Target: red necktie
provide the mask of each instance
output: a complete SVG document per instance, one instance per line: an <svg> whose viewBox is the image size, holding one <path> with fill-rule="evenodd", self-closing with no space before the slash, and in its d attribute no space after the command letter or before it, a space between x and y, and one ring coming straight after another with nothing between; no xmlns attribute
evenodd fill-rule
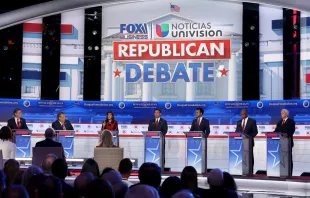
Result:
<svg viewBox="0 0 310 198"><path fill-rule="evenodd" d="M283 126L285 124L285 120L283 120L282 123Z"/></svg>
<svg viewBox="0 0 310 198"><path fill-rule="evenodd" d="M200 125L200 118L197 118L197 124L199 128Z"/></svg>
<svg viewBox="0 0 310 198"><path fill-rule="evenodd" d="M156 119L156 124L155 122L157 128L158 126L158 119Z"/></svg>
<svg viewBox="0 0 310 198"><path fill-rule="evenodd" d="M67 130L66 129L64 125L64 123L62 126L63 130Z"/></svg>
<svg viewBox="0 0 310 198"><path fill-rule="evenodd" d="M244 132L245 124L245 119L243 119L242 130L242 132Z"/></svg>
<svg viewBox="0 0 310 198"><path fill-rule="evenodd" d="M17 128L20 129L20 120L18 118L17 123Z"/></svg>

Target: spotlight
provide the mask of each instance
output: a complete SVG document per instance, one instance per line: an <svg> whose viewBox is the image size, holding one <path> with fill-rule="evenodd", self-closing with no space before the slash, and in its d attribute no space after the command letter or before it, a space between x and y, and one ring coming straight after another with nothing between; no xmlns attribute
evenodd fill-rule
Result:
<svg viewBox="0 0 310 198"><path fill-rule="evenodd" d="M99 50L99 47L97 46L96 45L94 49L96 50Z"/></svg>
<svg viewBox="0 0 310 198"><path fill-rule="evenodd" d="M47 44L45 47L45 50L49 50L49 46Z"/></svg>
<svg viewBox="0 0 310 198"><path fill-rule="evenodd" d="M92 47L90 46L88 46L88 50L92 50Z"/></svg>
<svg viewBox="0 0 310 198"><path fill-rule="evenodd" d="M92 33L93 35L97 35L97 31L95 30L93 30Z"/></svg>
<svg viewBox="0 0 310 198"><path fill-rule="evenodd" d="M247 42L245 42L245 47L249 47L249 43Z"/></svg>
<svg viewBox="0 0 310 198"><path fill-rule="evenodd" d="M3 50L6 50L4 51L8 50L8 46L3 46Z"/></svg>
<svg viewBox="0 0 310 198"><path fill-rule="evenodd" d="M251 25L253 26L250 26L251 31L252 30L255 30L255 26Z"/></svg>

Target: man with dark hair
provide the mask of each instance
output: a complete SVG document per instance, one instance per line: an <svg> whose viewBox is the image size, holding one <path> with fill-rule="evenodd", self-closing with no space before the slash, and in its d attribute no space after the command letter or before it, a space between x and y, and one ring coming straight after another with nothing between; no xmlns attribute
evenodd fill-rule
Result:
<svg viewBox="0 0 310 198"><path fill-rule="evenodd" d="M161 169L157 164L148 162L143 164L142 164L139 170L138 175L140 182L140 184L144 184L149 185L157 189L158 190L161 183L161 173L162 175Z"/></svg>
<svg viewBox="0 0 310 198"><path fill-rule="evenodd" d="M258 133L258 131L256 121L248 116L248 112L246 109L242 109L240 113L242 119L237 122L237 124L235 132L241 132L252 139L252 144L254 148L254 138ZM252 152L252 171L253 173L254 163L254 155ZM254 149L251 151L253 152Z"/></svg>
<svg viewBox="0 0 310 198"><path fill-rule="evenodd" d="M62 185L60 180L56 177L52 175L47 175L43 173L42 174L36 175L30 180L28 188L27 187L28 191L30 197L43 198L61 198L62 196Z"/></svg>
<svg viewBox="0 0 310 198"><path fill-rule="evenodd" d="M161 111L160 109L156 109L155 108L154 113L155 118L149 121L148 131L161 131L163 134L164 135L167 133L168 129L167 121L162 118L161 117Z"/></svg>
<svg viewBox="0 0 310 198"><path fill-rule="evenodd" d="M72 126L70 121L66 119L64 112L59 112L57 115L57 119L56 121L52 123L52 128L55 130L74 130L73 126Z"/></svg>
<svg viewBox="0 0 310 198"><path fill-rule="evenodd" d="M89 183L91 183L94 179L94 178L93 174L92 174L88 172L84 172L86 173L81 173L81 174L77 176L74 182L74 187L77 192L79 197L84 197L86 193L86 189Z"/></svg>
<svg viewBox="0 0 310 198"><path fill-rule="evenodd" d="M128 177L129 178L132 171L132 163L130 159L129 158L125 158L121 160L119 166L119 171L122 176L122 178L123 182L127 184L129 188L132 184L132 183L128 181Z"/></svg>
<svg viewBox="0 0 310 198"><path fill-rule="evenodd" d="M62 184L62 191L64 194L64 198L68 197L76 197L76 196L74 188L69 185L65 182L65 178L67 177L68 173L68 166L66 160L62 159L57 159L53 162L52 167L52 174L60 179L60 180Z"/></svg>
<svg viewBox="0 0 310 198"><path fill-rule="evenodd" d="M1 195L2 198L27 198L29 197L27 192L24 186L20 185L12 185L10 186L5 189L4 190Z"/></svg>
<svg viewBox="0 0 310 198"><path fill-rule="evenodd" d="M192 123L190 130L191 131L201 131L208 137L210 133L210 129L209 120L203 117L204 111L202 108L197 108L196 111L196 119L193 120Z"/></svg>
<svg viewBox="0 0 310 198"><path fill-rule="evenodd" d="M54 139L56 134L55 133L54 129L50 128L49 128L47 129L46 129L45 133L45 137L46 139L42 141L36 143L35 147L61 147L62 149L63 150L63 147L62 144L53 140ZM63 151L62 152L63 157L65 157L64 155L64 151Z"/></svg>
<svg viewBox="0 0 310 198"><path fill-rule="evenodd" d="M17 129L27 129L28 131L28 125L27 127L26 121L23 117L22 119L22 113L21 109L17 108L15 110L14 108L13 114L13 118L9 119L7 122L7 126L11 128L12 130Z"/></svg>

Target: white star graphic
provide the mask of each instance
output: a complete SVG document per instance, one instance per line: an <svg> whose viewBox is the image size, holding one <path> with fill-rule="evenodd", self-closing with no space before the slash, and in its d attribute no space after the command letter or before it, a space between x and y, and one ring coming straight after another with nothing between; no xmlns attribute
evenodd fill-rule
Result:
<svg viewBox="0 0 310 198"><path fill-rule="evenodd" d="M23 157L26 157L26 152L23 151L23 149L29 149L30 144L30 140L29 140L26 147L16 147L19 151L23 153Z"/></svg>
<svg viewBox="0 0 310 198"><path fill-rule="evenodd" d="M66 154L66 158L68 158L70 154L70 153L65 150L71 150L73 146L73 141L75 140L72 140L70 146L68 147L64 147L64 151ZM60 142L63 144L64 146L64 142Z"/></svg>
<svg viewBox="0 0 310 198"><path fill-rule="evenodd" d="M157 147L153 148L147 148L146 150L153 154L153 158L152 162L155 162L159 160L159 156L156 160L156 153L152 152L155 151L157 151L159 148L159 143L158 141Z"/></svg>
<svg viewBox="0 0 310 198"><path fill-rule="evenodd" d="M241 142L239 150L230 150L230 152L232 152L236 157L235 166L239 165L242 161L242 160L243 159L239 160L239 156L241 155L236 154L236 152L239 153L241 153L242 146L242 142Z"/></svg>
<svg viewBox="0 0 310 198"><path fill-rule="evenodd" d="M194 166L201 161L201 156L200 159L197 160L198 156L194 151L200 151L201 147L201 141L197 149L188 149L194 156L195 154L195 159L192 165L193 166Z"/></svg>
<svg viewBox="0 0 310 198"><path fill-rule="evenodd" d="M274 157L273 166L273 168L279 164L280 160L277 161L277 156L272 153L278 153L279 149L279 144L278 142L277 150L272 151L268 151L268 153Z"/></svg>

